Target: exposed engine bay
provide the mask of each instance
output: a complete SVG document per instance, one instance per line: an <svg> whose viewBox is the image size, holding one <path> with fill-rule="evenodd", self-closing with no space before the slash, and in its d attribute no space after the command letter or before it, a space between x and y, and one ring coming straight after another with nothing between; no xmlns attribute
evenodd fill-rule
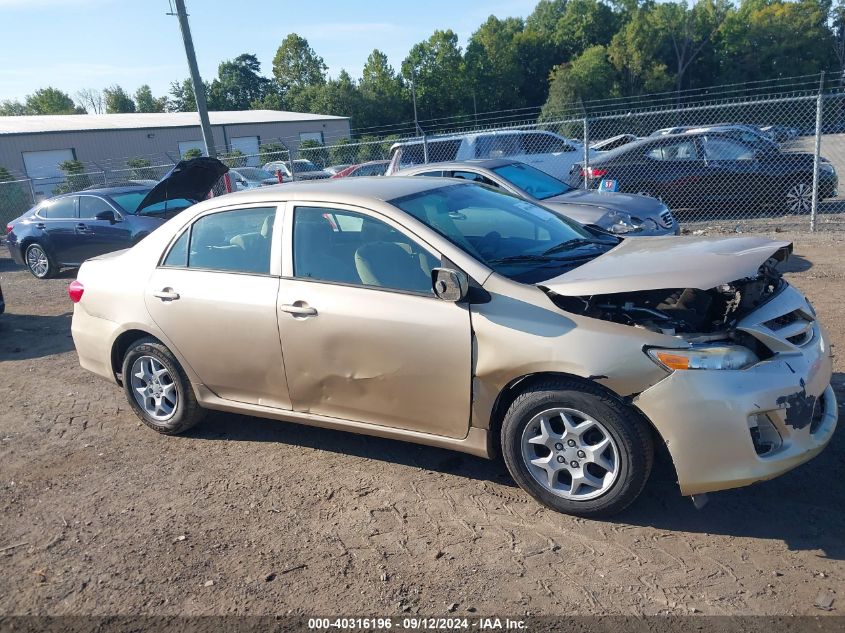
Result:
<svg viewBox="0 0 845 633"><path fill-rule="evenodd" d="M771 258L761 266L756 276L742 279L707 290L689 288L651 290L587 296L563 296L545 288L555 305L569 312L676 336L691 342L732 338L732 331L737 321L771 299L783 285L782 275L776 268L778 260Z"/></svg>

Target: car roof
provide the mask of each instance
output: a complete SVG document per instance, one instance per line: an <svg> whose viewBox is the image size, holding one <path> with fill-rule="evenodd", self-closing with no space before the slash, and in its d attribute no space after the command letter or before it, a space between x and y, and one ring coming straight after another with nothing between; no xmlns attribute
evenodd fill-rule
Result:
<svg viewBox="0 0 845 633"><path fill-rule="evenodd" d="M109 187L88 188L80 191L66 193L54 196L45 201L77 195L98 195L111 196L124 193L141 192L146 192L150 191L152 187L145 185L130 185L132 186Z"/></svg>
<svg viewBox="0 0 845 633"><path fill-rule="evenodd" d="M556 136L561 136L549 130L535 129L505 129L503 130L491 130L462 133L456 133L430 137L426 139L427 143L434 143L442 141L473 139L483 136L497 136L533 133ZM421 145L423 140L418 138L395 142L390 148L402 147L412 145Z"/></svg>
<svg viewBox="0 0 845 633"><path fill-rule="evenodd" d="M471 159L464 161L452 161L432 162L425 164L420 164L405 168L397 172L396 176L405 173L426 171L427 169L442 170L450 170L470 168L494 169L502 166L519 163L519 161L503 158L495 158L493 159Z"/></svg>
<svg viewBox="0 0 845 633"><path fill-rule="evenodd" d="M317 202L356 204L365 206L372 201L386 201L450 185L463 184L453 179L446 178L390 177L374 176L369 177L311 180L297 181L227 194L201 203L205 207L216 207L222 205L250 203L270 203L294 200Z"/></svg>

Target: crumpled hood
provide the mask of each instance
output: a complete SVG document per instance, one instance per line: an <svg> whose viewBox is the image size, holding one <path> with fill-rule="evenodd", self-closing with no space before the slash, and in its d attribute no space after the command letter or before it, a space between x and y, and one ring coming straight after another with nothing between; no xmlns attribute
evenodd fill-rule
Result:
<svg viewBox="0 0 845 633"><path fill-rule="evenodd" d="M163 201L181 198L196 201L201 201L206 197L220 177L230 169L218 159L207 157L198 157L193 159L181 161L159 181L140 203L135 212L140 214L143 209Z"/></svg>
<svg viewBox="0 0 845 633"><path fill-rule="evenodd" d="M691 288L707 290L722 284L756 275L760 266L773 256L782 261L792 252L792 243L753 236L741 237L688 237L660 236L625 239L610 251L575 269L538 285L565 296L578 296L673 288Z"/></svg>

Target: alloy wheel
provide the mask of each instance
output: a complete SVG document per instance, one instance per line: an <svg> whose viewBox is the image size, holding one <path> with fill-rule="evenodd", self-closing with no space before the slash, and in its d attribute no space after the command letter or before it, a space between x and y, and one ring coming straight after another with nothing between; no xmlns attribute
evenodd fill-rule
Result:
<svg viewBox="0 0 845 633"><path fill-rule="evenodd" d="M524 428L521 440L522 456L525 464L532 477L548 492L566 499L577 501L593 499L607 492L618 478L620 470L620 459L617 444L606 427L591 416L571 408L555 408L543 411L534 416Z"/></svg>
<svg viewBox="0 0 845 633"><path fill-rule="evenodd" d="M39 278L43 278L48 274L50 265L46 252L39 245L31 245L26 252L26 258L27 264L33 275Z"/></svg>
<svg viewBox="0 0 845 633"><path fill-rule="evenodd" d="M152 356L147 355L136 358L131 369L131 383L132 393L137 403L149 417L159 422L166 421L174 415L178 405L178 394L174 380L169 371L160 360Z"/></svg>
<svg viewBox="0 0 845 633"><path fill-rule="evenodd" d="M797 183L788 189L786 196L787 209L792 213L800 214L810 212L812 205L812 187L806 183Z"/></svg>

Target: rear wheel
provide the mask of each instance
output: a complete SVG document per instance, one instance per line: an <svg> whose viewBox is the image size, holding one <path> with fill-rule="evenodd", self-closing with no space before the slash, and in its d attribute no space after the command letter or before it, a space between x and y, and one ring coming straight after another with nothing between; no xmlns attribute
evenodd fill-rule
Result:
<svg viewBox="0 0 845 633"><path fill-rule="evenodd" d="M799 182L790 186L785 193L785 208L788 213L797 215L810 213L812 205L812 185L805 182Z"/></svg>
<svg viewBox="0 0 845 633"><path fill-rule="evenodd" d="M631 410L593 385L574 380L555 379L530 387L513 402L506 415L502 428L502 449L507 467L518 484L536 499L552 509L569 514L594 517L607 516L620 512L635 500L644 487L652 466L654 449L650 430Z"/></svg>
<svg viewBox="0 0 845 633"><path fill-rule="evenodd" d="M122 368L123 384L129 404L142 422L157 432L169 435L182 433L200 422L206 414L197 402L188 378L177 360L166 346L151 337L142 339L133 344L125 355Z"/></svg>
<svg viewBox="0 0 845 633"><path fill-rule="evenodd" d="M57 267L42 246L36 242L28 246L25 251L25 261L28 269L32 275L39 279L46 279L54 276L57 271Z"/></svg>

